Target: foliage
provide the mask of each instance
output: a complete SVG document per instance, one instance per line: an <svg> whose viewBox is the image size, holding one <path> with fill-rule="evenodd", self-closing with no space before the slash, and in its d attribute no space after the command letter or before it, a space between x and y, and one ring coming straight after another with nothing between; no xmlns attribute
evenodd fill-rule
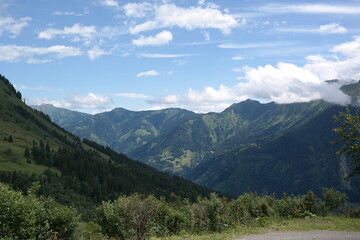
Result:
<svg viewBox="0 0 360 240"><path fill-rule="evenodd" d="M23 239L48 239L52 236L69 239L72 235L76 227L78 221L78 217L75 209L61 206L52 199L42 197L37 198L31 190L31 188L26 197L21 192L12 190L7 186L1 183L0 184L0 238Z"/></svg>
<svg viewBox="0 0 360 240"><path fill-rule="evenodd" d="M120 239L144 239L150 235L161 235L168 230L167 225L167 220L172 216L162 201L158 200L152 196L144 197L137 194L130 196L123 196L112 202L103 202L99 210L98 222L102 227L103 230L106 235Z"/></svg>
<svg viewBox="0 0 360 240"><path fill-rule="evenodd" d="M340 112L338 116L335 117L337 121L342 125L333 130L339 134L339 140L336 142L344 144L338 153L340 155L345 154L352 158L355 165L355 167L352 171L347 178L348 179L356 174L360 174L360 116L357 114L352 114L348 107L345 112Z"/></svg>
<svg viewBox="0 0 360 240"><path fill-rule="evenodd" d="M340 207L341 206L345 205L347 199L346 194L342 193L339 192L333 189L325 188L323 190L322 196L323 194L323 201L324 211L328 212L336 209Z"/></svg>
<svg viewBox="0 0 360 240"><path fill-rule="evenodd" d="M170 204L157 199L152 196L146 197L137 194L129 196L123 196L114 201L104 202L98 210L98 218L97 222L101 227L104 235L118 239L143 239L152 236L158 237L184 233L195 234L222 232L240 225L266 226L270 218L290 219L314 217L318 214L324 217L345 203L346 196L343 194L333 189L323 189L323 199L317 198L313 192L309 191L306 195L292 196L284 195L281 199L277 199L274 195L270 196L260 196L254 193L246 193L231 201L225 198L221 198L214 193L208 198L199 197L196 202L185 201Z"/></svg>

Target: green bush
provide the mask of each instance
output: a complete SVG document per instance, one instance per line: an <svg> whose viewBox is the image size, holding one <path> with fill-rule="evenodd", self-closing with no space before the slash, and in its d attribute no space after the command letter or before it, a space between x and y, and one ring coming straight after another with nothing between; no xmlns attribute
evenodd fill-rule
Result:
<svg viewBox="0 0 360 240"><path fill-rule="evenodd" d="M101 227L103 232L110 237L114 237L118 239L144 239L151 235L156 235L154 236L162 235L168 231L167 226L167 221L169 218L170 212L163 202L152 196L144 197L138 194L135 194L131 196L123 196L112 202L103 202L99 209L98 222Z"/></svg>
<svg viewBox="0 0 360 240"><path fill-rule="evenodd" d="M230 213L231 217L234 222L243 224L256 222L255 221L260 218L265 219L264 217L267 217L273 214L273 209L269 206L274 204L274 197L261 197L254 193L246 193L229 203Z"/></svg>
<svg viewBox="0 0 360 240"><path fill-rule="evenodd" d="M42 197L38 198L30 191L26 197L21 192L12 190L7 186L1 183L0 184L0 238L21 239L48 239L52 236L69 239L72 235L78 221L78 217L75 210L73 209L61 206L51 199Z"/></svg>

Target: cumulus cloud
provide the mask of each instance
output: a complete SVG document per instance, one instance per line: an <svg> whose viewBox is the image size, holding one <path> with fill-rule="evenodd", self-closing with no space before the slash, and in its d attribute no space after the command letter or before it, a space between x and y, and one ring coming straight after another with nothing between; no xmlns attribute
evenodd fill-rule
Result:
<svg viewBox="0 0 360 240"><path fill-rule="evenodd" d="M190 89L183 95L170 95L149 101L155 108L174 107L183 107L198 112L217 111L221 111L232 103L242 101L249 98L264 101L273 101L279 103L283 103L304 102L321 99L334 103L345 105L350 103L350 98L340 90L340 83L328 83L326 80L338 79L348 81L351 79L360 79L360 35L352 39L354 40L332 47L329 51L336 56L325 57L318 55L313 55L306 57L307 63L301 67L291 63L279 62L275 65L268 65L255 67L244 66L236 70L243 73L242 81L231 87L221 85L216 89L212 87L207 87L201 91Z"/></svg>
<svg viewBox="0 0 360 240"><path fill-rule="evenodd" d="M25 60L29 63L42 63L51 61L54 58L59 58L59 59L67 57L79 56L84 53L78 48L60 45L56 45L48 47L32 47L28 46L8 45L0 45L0 61L12 62L16 62ZM40 56L46 57L46 59L37 59L35 58Z"/></svg>
<svg viewBox="0 0 360 240"><path fill-rule="evenodd" d="M5 32L7 32L11 34L10 36L13 37L15 37L20 34L23 28L29 25L29 23L32 19L28 17L21 18L19 19L15 19L11 17L4 17L0 16L0 36Z"/></svg>
<svg viewBox="0 0 360 240"><path fill-rule="evenodd" d="M218 29L225 34L229 34L231 31L231 29L237 26L237 22L235 18L228 14L224 13L218 9L208 7L202 7L200 6L196 7L184 8L171 4L164 4L162 5L154 6L154 18L151 20L135 26L130 29L131 34L137 34L141 32L150 30L158 28L169 27L177 27L184 28L188 30L201 29L211 28Z"/></svg>
<svg viewBox="0 0 360 240"><path fill-rule="evenodd" d="M172 33L168 31L163 31L153 36L147 37L141 36L138 39L132 40L132 43L137 46L156 46L168 44L173 38Z"/></svg>
<svg viewBox="0 0 360 240"><path fill-rule="evenodd" d="M98 46L94 46L93 48L87 51L88 57L92 60L94 60L98 58L103 55L108 55L112 53L110 52L108 52L103 50Z"/></svg>
<svg viewBox="0 0 360 240"><path fill-rule="evenodd" d="M160 74L158 71L154 70L152 70L145 72L141 72L136 75L137 77L152 76L156 76Z"/></svg>
<svg viewBox="0 0 360 240"><path fill-rule="evenodd" d="M92 93L88 93L87 95L74 95L65 99L55 100L51 100L43 98L33 98L27 99L28 104L33 105L39 105L43 103L55 105L53 106L57 107L71 109L77 109L90 110L88 109L97 110L105 109L109 108L107 106L113 102L110 98Z"/></svg>

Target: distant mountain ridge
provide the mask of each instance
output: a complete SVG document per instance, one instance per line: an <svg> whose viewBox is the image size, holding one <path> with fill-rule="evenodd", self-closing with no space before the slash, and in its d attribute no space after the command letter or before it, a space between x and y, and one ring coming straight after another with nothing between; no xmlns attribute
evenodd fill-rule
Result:
<svg viewBox="0 0 360 240"><path fill-rule="evenodd" d="M86 120L71 121L57 118L53 113L44 111L57 123L66 122L62 126L80 137L85 137L110 146L120 152L126 152L130 156L161 170L174 173L215 189L237 194L247 191L303 193L306 187L299 187L306 179L312 179L311 189L317 191L325 185L352 192L356 195L359 188L346 189L340 169L340 161L336 154L336 146L330 143L336 137L332 131L336 124L333 118L343 107L319 100L305 103L281 104L271 103L263 104L253 100L248 100L240 103L234 104L220 113L196 114L182 109L169 109L154 111L134 112L122 109L86 117ZM357 101L359 96L360 82L342 86L342 90L352 97L352 101ZM293 164L285 168L290 158L299 160ZM321 168L322 164L326 164L327 158L330 162L329 168ZM262 170L252 165L256 162L264 166ZM283 167L272 168L270 163ZM295 163L303 162L303 169ZM281 170L285 173L282 177L277 173ZM298 146L293 149L282 146ZM279 182L274 181L275 177L279 178ZM319 177L315 177L317 173L321 173ZM273 183L271 187L265 184ZM318 135L312 134L319 131ZM322 169L328 169L325 173ZM242 155L247 157L238 157Z"/></svg>
<svg viewBox="0 0 360 240"><path fill-rule="evenodd" d="M48 104L38 105L32 107L49 115L52 120L63 127L81 138L86 138L112 148L120 152L128 154L149 141L171 129L173 126L196 116L196 113L181 109L169 109L154 111L143 111L139 112L131 111L121 108L117 108L111 111L93 115L82 113L61 108L57 108Z"/></svg>

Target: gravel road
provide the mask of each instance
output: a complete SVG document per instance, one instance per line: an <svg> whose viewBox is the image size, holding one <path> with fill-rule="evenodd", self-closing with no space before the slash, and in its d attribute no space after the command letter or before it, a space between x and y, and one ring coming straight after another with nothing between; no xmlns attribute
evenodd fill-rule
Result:
<svg viewBox="0 0 360 240"><path fill-rule="evenodd" d="M275 232L264 234L257 234L245 236L241 238L237 239L238 240L360 240L360 232L341 232L329 231L325 231L315 230L317 231L301 232Z"/></svg>

